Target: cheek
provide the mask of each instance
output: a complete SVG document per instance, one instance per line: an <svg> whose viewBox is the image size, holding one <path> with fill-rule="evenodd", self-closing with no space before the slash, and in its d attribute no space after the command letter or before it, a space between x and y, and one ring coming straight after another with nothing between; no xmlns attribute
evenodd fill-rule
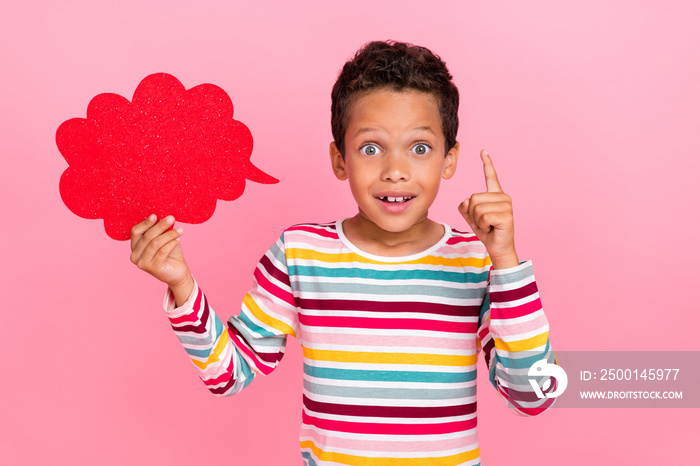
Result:
<svg viewBox="0 0 700 466"><path fill-rule="evenodd" d="M416 168L415 173L419 176L423 183L432 185L435 184L439 185L441 179L444 172L445 164L443 159L436 158L428 163Z"/></svg>
<svg viewBox="0 0 700 466"><path fill-rule="evenodd" d="M365 163L357 163L357 161L349 161L346 165L347 174L352 184L357 185L367 184L371 182L372 176L374 170L371 164Z"/></svg>

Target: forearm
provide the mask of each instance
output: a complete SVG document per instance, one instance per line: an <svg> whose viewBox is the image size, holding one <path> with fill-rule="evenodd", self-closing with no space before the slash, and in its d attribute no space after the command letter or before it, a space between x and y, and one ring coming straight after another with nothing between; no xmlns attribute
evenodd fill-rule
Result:
<svg viewBox="0 0 700 466"><path fill-rule="evenodd" d="M184 297L180 306L176 306L174 290L170 289L166 295L164 304L165 310L174 331L191 360L204 383L211 392L217 395L232 395L241 389L250 371L243 368L244 362L240 360L226 325L221 321L209 304L206 297L193 279L190 294ZM184 287L175 287L178 291L183 292Z"/></svg>
<svg viewBox="0 0 700 466"><path fill-rule="evenodd" d="M489 365L489 375L492 383L515 411L521 414L530 415L539 414L550 406L553 400L533 398L527 377L528 367L536 360L545 358L554 362L549 342L549 326L541 304L531 264L524 263L517 267L506 270L492 271L489 288L489 305L484 316L483 325L479 331Z"/></svg>

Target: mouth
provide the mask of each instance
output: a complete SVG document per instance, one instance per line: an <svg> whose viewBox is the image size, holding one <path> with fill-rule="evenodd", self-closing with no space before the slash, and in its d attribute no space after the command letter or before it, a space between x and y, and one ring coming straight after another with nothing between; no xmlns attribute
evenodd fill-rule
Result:
<svg viewBox="0 0 700 466"><path fill-rule="evenodd" d="M383 202L391 204L399 204L407 202L414 198L415 196L394 197L388 196L381 196L377 198Z"/></svg>

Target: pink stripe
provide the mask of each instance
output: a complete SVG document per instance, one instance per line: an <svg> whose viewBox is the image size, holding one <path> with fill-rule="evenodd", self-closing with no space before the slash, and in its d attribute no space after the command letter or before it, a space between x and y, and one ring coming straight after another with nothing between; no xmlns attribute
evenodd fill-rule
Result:
<svg viewBox="0 0 700 466"><path fill-rule="evenodd" d="M254 352L241 342L235 334L228 328L229 335L231 336L231 340L237 348L246 355L254 364L256 369L266 375L270 374L274 369L274 367L270 367L263 364Z"/></svg>
<svg viewBox="0 0 700 466"><path fill-rule="evenodd" d="M479 242L478 238L474 235L470 236L453 236L449 238L446 244L453 245L462 243L466 243ZM453 233L461 234L467 234L458 230L452 229Z"/></svg>
<svg viewBox="0 0 700 466"><path fill-rule="evenodd" d="M303 225L300 225L289 228L287 231L288 232L302 231L312 233L321 236L333 239L337 239L339 238L337 234L333 232L330 232L325 229L321 228L316 228Z"/></svg>
<svg viewBox="0 0 700 466"><path fill-rule="evenodd" d="M272 283L259 269L255 269L254 276L258 283L263 289L263 290L285 302L292 306L294 308L296 308L296 304L293 295L289 292Z"/></svg>
<svg viewBox="0 0 700 466"><path fill-rule="evenodd" d="M213 379L204 380L204 383L208 386L214 386L228 381L231 379L233 372L233 360L231 359L225 370L222 374L217 377Z"/></svg>
<svg viewBox="0 0 700 466"><path fill-rule="evenodd" d="M298 249L304 250L308 250L313 252L317 252L321 249L330 250L330 253L339 253L344 248L343 244L337 241L329 241L325 239L312 237L313 238L303 238L303 245L298 246ZM302 242L301 238L299 241Z"/></svg>
<svg viewBox="0 0 700 466"><path fill-rule="evenodd" d="M190 323L200 323L201 305L202 292L199 288L196 299L193 305L193 311L195 312L185 314L180 317L170 318L171 323L175 324Z"/></svg>
<svg viewBox="0 0 700 466"><path fill-rule="evenodd" d="M411 435L418 435L443 434L467 431L476 427L477 423L476 418L462 421L427 424L399 424L377 423L364 423L358 422L338 421L310 416L304 410L303 415L303 423L326 430L363 434Z"/></svg>
<svg viewBox="0 0 700 466"><path fill-rule="evenodd" d="M491 303L491 320L502 319L506 319L519 317L531 314L542 309L541 300L538 298L534 300L511 308L501 307L497 304Z"/></svg>
<svg viewBox="0 0 700 466"><path fill-rule="evenodd" d="M538 318L530 321L519 323L508 324L508 320L502 319L491 322L490 328L492 332L497 334L500 338L519 334L532 331L532 330L546 326L548 322L545 315L541 314Z"/></svg>
<svg viewBox="0 0 700 466"><path fill-rule="evenodd" d="M462 338L447 338L392 335L384 335L380 336L357 333L347 334L323 333L317 333L317 330L323 330L310 327L306 328L302 328L305 343L327 344L354 346L397 347L407 347L437 349L466 350L476 350L476 342L473 334L464 334Z"/></svg>
<svg viewBox="0 0 700 466"><path fill-rule="evenodd" d="M519 411L528 416L535 416L547 410L554 402L556 398L546 398L540 406L531 408L527 407L520 406L519 401L514 401L508 397L501 387L499 385L499 392L513 404L517 409Z"/></svg>
<svg viewBox="0 0 700 466"><path fill-rule="evenodd" d="M312 316L304 314L300 314L299 319L301 324L316 327L346 328L359 329L365 328L372 329L404 329L438 331L452 333L468 333L472 334L477 331L477 322L450 322L422 319L391 319L356 317Z"/></svg>
<svg viewBox="0 0 700 466"><path fill-rule="evenodd" d="M372 439L349 439L333 436L333 433L319 432L319 434L313 426L306 426L301 429L300 437L309 437L314 439L314 441L319 448L324 449L325 445L318 444L316 439L323 438L329 439L334 448L342 448L352 450L357 448L358 442L362 442L362 446L363 450L378 452L406 452L410 451L433 452L459 449L472 445L477 448L478 439L476 433L465 436L452 439L437 440L425 441L427 440L417 441L410 438L403 441L395 440L378 440L377 436Z"/></svg>
<svg viewBox="0 0 700 466"><path fill-rule="evenodd" d="M519 287L506 290L497 290L499 291L491 290L489 291L490 301L493 304L498 303L502 303L521 300L535 295L539 291L534 280Z"/></svg>

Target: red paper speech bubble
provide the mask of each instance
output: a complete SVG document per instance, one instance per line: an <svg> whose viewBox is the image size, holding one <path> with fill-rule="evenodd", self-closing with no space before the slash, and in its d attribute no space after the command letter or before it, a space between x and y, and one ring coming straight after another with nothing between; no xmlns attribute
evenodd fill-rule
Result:
<svg viewBox="0 0 700 466"><path fill-rule="evenodd" d="M62 123L56 133L57 148L70 166L61 175L59 189L63 202L74 214L87 219L103 219L107 236L117 240L129 240L131 228L153 212L160 218L172 214L179 221L187 223L201 223L209 219L215 211L217 199L232 201L243 195L246 180L273 185L278 180L258 169L250 161L253 145L252 134L243 123L233 119L233 103L224 90L212 84L202 84L187 90L173 75L158 73L145 77L135 90L132 101L113 93L99 94L89 102L86 119L74 118Z"/></svg>

